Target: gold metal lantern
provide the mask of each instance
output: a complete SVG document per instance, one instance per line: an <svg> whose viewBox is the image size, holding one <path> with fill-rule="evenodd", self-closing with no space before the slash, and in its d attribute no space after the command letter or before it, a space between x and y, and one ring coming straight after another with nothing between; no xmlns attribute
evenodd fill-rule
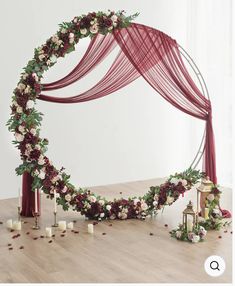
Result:
<svg viewBox="0 0 235 286"><path fill-rule="evenodd" d="M197 215L201 210L201 215L202 217L207 219L208 217L208 210L206 204L206 200L207 196L211 193L211 189L213 185L213 184L212 180L211 182L208 176L207 177L202 179L201 184L197 189Z"/></svg>
<svg viewBox="0 0 235 286"><path fill-rule="evenodd" d="M196 223L196 213L193 208L193 205L191 201L189 201L189 202L186 209L183 212L183 228L188 232L193 231L194 228Z"/></svg>

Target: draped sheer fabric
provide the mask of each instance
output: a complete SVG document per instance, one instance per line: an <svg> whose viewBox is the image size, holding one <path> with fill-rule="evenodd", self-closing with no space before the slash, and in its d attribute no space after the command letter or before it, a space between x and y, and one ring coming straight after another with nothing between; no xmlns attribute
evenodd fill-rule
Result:
<svg viewBox="0 0 235 286"><path fill-rule="evenodd" d="M206 173L215 184L217 182L216 173L216 166L211 104L209 100L205 98L192 79L183 62L177 42L162 32L150 27L135 23L130 26L113 32L105 36L98 35L92 39L88 48L82 59L70 73L61 79L51 83L43 84L42 92L51 90L60 89L69 85L79 80L90 72L118 45L121 49L110 68L100 81L87 91L71 97L56 97L43 94L38 95L40 100L59 103L78 103L96 99L112 93L124 87L136 79L141 76L150 84L155 91L171 104L181 111L206 122L205 150L203 167Z"/></svg>

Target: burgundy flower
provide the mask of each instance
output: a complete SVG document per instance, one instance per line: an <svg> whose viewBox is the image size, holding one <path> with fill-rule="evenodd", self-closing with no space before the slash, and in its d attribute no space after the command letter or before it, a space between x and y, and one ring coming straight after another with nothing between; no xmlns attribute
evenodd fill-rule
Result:
<svg viewBox="0 0 235 286"><path fill-rule="evenodd" d="M30 158L33 160L38 160L41 154L40 150L37 150L35 149L31 151L30 154Z"/></svg>
<svg viewBox="0 0 235 286"><path fill-rule="evenodd" d="M87 17L83 17L80 21L80 28L82 29L87 28L85 29L89 29L91 20L92 20L92 17L90 16L85 16Z"/></svg>

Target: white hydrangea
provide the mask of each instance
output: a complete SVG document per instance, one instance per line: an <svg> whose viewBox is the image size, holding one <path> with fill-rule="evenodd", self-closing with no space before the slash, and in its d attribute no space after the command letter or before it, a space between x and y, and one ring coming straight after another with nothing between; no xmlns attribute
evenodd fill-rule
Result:
<svg viewBox="0 0 235 286"><path fill-rule="evenodd" d="M26 105L26 109L32 109L34 106L34 101L32 100L28 100L27 104Z"/></svg>

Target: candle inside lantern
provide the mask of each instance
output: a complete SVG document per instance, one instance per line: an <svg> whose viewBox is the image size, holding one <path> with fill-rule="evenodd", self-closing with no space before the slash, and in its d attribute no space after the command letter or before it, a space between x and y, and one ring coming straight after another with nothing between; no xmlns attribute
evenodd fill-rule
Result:
<svg viewBox="0 0 235 286"><path fill-rule="evenodd" d="M57 208L56 195L56 191L54 188L54 212L56 213L57 212Z"/></svg>
<svg viewBox="0 0 235 286"><path fill-rule="evenodd" d="M68 230L69 229L73 229L74 225L73 222L69 222L67 225Z"/></svg>
<svg viewBox="0 0 235 286"><path fill-rule="evenodd" d="M206 220L209 219L209 208L205 208L204 211L204 217Z"/></svg>
<svg viewBox="0 0 235 286"><path fill-rule="evenodd" d="M93 224L88 224L88 233L93 234L94 232L94 228Z"/></svg>
<svg viewBox="0 0 235 286"><path fill-rule="evenodd" d="M21 221L14 221L12 225L12 228L15 230L21 230Z"/></svg>
<svg viewBox="0 0 235 286"><path fill-rule="evenodd" d="M187 231L190 232L193 230L193 222L190 220L188 220L187 225Z"/></svg>
<svg viewBox="0 0 235 286"><path fill-rule="evenodd" d="M66 230L66 221L60 221L59 220L58 225L59 230Z"/></svg>
<svg viewBox="0 0 235 286"><path fill-rule="evenodd" d="M13 226L12 219L9 219L8 221L7 219L6 226L8 229L12 229Z"/></svg>
<svg viewBox="0 0 235 286"><path fill-rule="evenodd" d="M52 237L52 231L51 227L46 227L45 229L46 233L46 237L50 237L48 238Z"/></svg>
<svg viewBox="0 0 235 286"><path fill-rule="evenodd" d="M35 210L34 208L35 213L38 213L38 195L37 197L38 193L38 190L35 190Z"/></svg>

